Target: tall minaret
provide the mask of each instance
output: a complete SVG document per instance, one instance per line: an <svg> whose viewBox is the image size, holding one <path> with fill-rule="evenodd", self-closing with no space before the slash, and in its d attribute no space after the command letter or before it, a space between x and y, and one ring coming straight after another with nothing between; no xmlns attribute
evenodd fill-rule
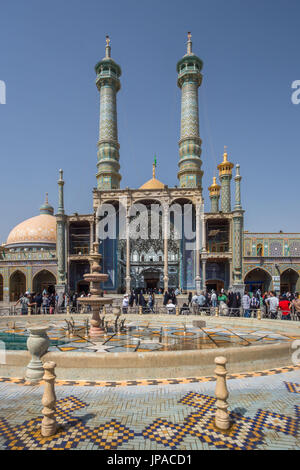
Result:
<svg viewBox="0 0 300 470"><path fill-rule="evenodd" d="M179 145L179 169L178 176L180 187L202 187L202 179L203 171L201 170L202 162L200 157L201 153L201 140L199 134L198 88L201 84L202 80L202 76L201 72L203 65L203 61L192 52L191 32L188 32L187 52L177 64L178 79L177 84L182 91L181 108L181 131Z"/></svg>
<svg viewBox="0 0 300 470"><path fill-rule="evenodd" d="M119 149L117 123L117 108L116 95L120 88L121 67L111 58L110 36L106 36L106 42L105 57L94 67L97 75L96 80L96 84L100 94L100 126L99 133L98 150L97 154L98 158L97 166L98 170L97 175L97 187L99 190L112 189L118 189L120 185L121 176L119 172L120 167L119 162Z"/></svg>
<svg viewBox="0 0 300 470"><path fill-rule="evenodd" d="M219 207L220 189L221 189L220 185L218 185L216 181L216 177L214 175L212 185L208 188L209 192L209 196L211 201L211 208L210 212L213 213L218 213L219 211Z"/></svg>
<svg viewBox="0 0 300 470"><path fill-rule="evenodd" d="M59 302L62 302L66 287L67 280L66 271L66 217L64 209L64 189L63 170L61 169L59 170L58 191L58 210L56 215L57 225L57 236L56 247L58 268L57 269L57 280L56 291L59 296Z"/></svg>
<svg viewBox="0 0 300 470"><path fill-rule="evenodd" d="M228 156L227 151L225 145L223 156L223 162L218 165L219 174L219 178L221 183L221 208L222 212L227 213L231 212L231 190L232 168L235 166L230 162L228 162Z"/></svg>

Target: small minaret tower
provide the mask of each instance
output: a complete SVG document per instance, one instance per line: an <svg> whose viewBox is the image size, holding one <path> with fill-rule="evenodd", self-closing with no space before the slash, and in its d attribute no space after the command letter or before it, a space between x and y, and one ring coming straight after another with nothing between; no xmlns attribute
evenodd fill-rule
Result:
<svg viewBox="0 0 300 470"><path fill-rule="evenodd" d="M225 145L223 156L223 162L218 165L219 174L219 178L221 183L221 208L222 212L227 213L231 212L231 188L230 188L232 176L232 168L235 166L230 162L228 162L228 158L227 149Z"/></svg>
<svg viewBox="0 0 300 470"><path fill-rule="evenodd" d="M106 42L105 57L94 67L97 75L96 80L96 84L100 94L100 122L98 146L98 150L97 154L98 158L97 166L98 170L97 175L97 187L99 190L112 189L118 189L120 185L121 176L119 172L120 167L119 162L119 149L117 123L117 104L116 97L117 93L120 89L120 84L121 68L111 57L110 37L106 35Z"/></svg>
<svg viewBox="0 0 300 470"><path fill-rule="evenodd" d="M64 187L63 170L59 170L58 191L58 208L56 216L56 228L57 232L56 241L57 270L57 285L61 286L65 285L66 281L66 223L66 219L64 205Z"/></svg>
<svg viewBox="0 0 300 470"><path fill-rule="evenodd" d="M212 185L208 188L209 192L209 196L211 201L211 213L218 213L219 211L219 204L220 192L221 186L217 184L216 179L216 178L214 175Z"/></svg>
<svg viewBox="0 0 300 470"><path fill-rule="evenodd" d="M244 216L244 212L242 208L241 199L241 183L240 166L238 163L236 166L235 185L235 206L233 212L233 279L233 290L238 291L242 294L244 290L243 277L243 236Z"/></svg>
<svg viewBox="0 0 300 470"><path fill-rule="evenodd" d="M178 176L180 187L194 187L201 188L203 171L201 169L202 164L201 157L201 141L199 133L198 89L202 81L202 76L201 72L203 65L203 61L192 52L192 47L191 34L189 31L187 45L187 52L177 64L177 68L178 78L177 82L178 86L182 91L181 106L181 130L179 144L179 169Z"/></svg>
<svg viewBox="0 0 300 470"><path fill-rule="evenodd" d="M63 170L61 169L59 170L58 191L58 211L56 215L57 223L57 239L56 246L58 267L58 271L56 291L57 291L59 296L62 297L65 291L66 281L67 283L66 274L66 218L64 208L64 189Z"/></svg>

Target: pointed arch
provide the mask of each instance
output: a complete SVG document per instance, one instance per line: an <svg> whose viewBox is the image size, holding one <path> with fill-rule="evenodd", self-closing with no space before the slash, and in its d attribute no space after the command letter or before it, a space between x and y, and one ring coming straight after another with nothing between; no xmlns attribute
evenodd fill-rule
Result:
<svg viewBox="0 0 300 470"><path fill-rule="evenodd" d="M46 269L42 269L36 273L33 278L33 291L36 293L41 293L45 290L49 292L50 293L54 293L55 289L56 279L55 275L50 270Z"/></svg>
<svg viewBox="0 0 300 470"><path fill-rule="evenodd" d="M280 289L281 293L290 292L294 293L294 292L298 291L300 283L299 277L299 273L293 268L286 267L281 273L280 276Z"/></svg>
<svg viewBox="0 0 300 470"><path fill-rule="evenodd" d="M23 271L17 269L10 275L9 284L9 291L10 301L14 302L18 300L21 296L21 295L25 293L26 289L26 276Z"/></svg>
<svg viewBox="0 0 300 470"><path fill-rule="evenodd" d="M270 290L272 285L272 277L270 273L266 269L259 267L251 268L248 273L244 276L245 289L250 292L256 291L258 288L261 292L265 292Z"/></svg>

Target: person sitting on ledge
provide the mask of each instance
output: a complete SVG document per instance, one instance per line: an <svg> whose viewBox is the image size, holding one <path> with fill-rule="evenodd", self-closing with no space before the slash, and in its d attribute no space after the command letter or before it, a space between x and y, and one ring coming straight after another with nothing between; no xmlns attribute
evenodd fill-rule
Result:
<svg viewBox="0 0 300 470"><path fill-rule="evenodd" d="M167 307L167 310L168 314L175 314L176 308L175 304L173 304L171 299L169 299L168 303L166 307Z"/></svg>

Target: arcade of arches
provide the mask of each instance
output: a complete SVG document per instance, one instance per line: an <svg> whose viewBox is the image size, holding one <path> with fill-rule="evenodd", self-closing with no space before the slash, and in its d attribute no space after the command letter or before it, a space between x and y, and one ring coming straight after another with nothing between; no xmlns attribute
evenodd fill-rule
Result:
<svg viewBox="0 0 300 470"><path fill-rule="evenodd" d="M50 293L56 292L55 291L56 278L50 271L46 270L42 270L35 275L33 279L32 285L33 285L32 291L37 293L38 292L42 293L46 289ZM26 277L24 273L18 270L10 275L9 286L9 297L11 302L17 301L26 291ZM0 299L3 300L3 279L1 275L0 282Z"/></svg>
<svg viewBox="0 0 300 470"><path fill-rule="evenodd" d="M268 272L261 268L255 268L248 273L245 277L244 281L245 285L245 291L253 292L259 289L264 292L274 289L272 277ZM300 290L300 283L299 274L293 269L287 269L281 273L280 278L280 293L289 292L296 292Z"/></svg>

